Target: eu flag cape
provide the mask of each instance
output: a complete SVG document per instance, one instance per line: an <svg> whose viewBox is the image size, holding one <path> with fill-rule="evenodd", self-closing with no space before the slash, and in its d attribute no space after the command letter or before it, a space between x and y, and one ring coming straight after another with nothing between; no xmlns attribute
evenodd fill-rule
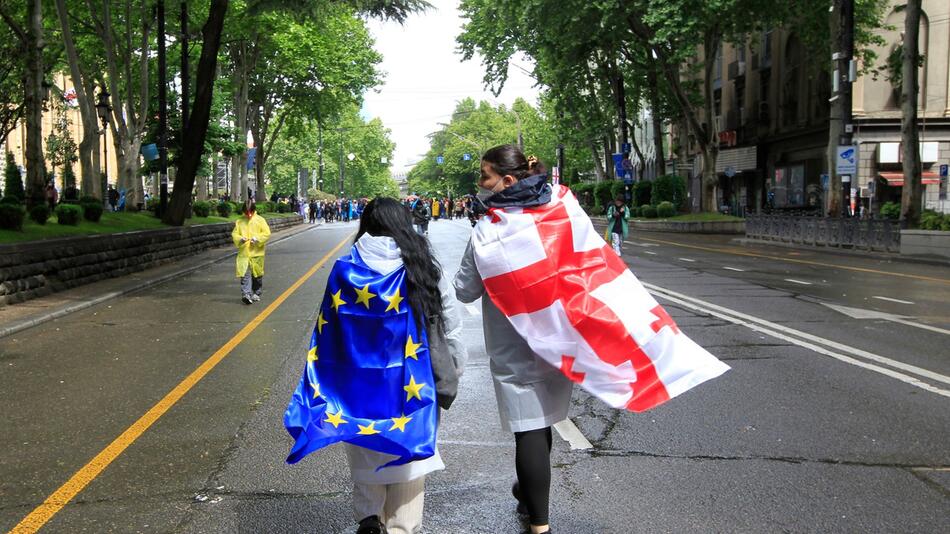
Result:
<svg viewBox="0 0 950 534"><path fill-rule="evenodd" d="M385 275L366 266L354 245L349 255L337 260L331 272L311 340L302 377L285 413L284 424L295 442L286 461L294 464L308 454L328 445L342 441L399 457L383 467L403 464L432 456L435 451L437 412L434 382L425 328L417 328L415 318L406 298L405 266Z"/></svg>

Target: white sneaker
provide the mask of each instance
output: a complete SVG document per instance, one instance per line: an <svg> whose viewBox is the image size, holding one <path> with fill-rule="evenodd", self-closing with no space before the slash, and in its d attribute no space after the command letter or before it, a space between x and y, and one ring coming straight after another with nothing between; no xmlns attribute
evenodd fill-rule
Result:
<svg viewBox="0 0 950 534"><path fill-rule="evenodd" d="M254 294L251 296L251 300L255 302L259 302L261 300L260 295Z"/></svg>

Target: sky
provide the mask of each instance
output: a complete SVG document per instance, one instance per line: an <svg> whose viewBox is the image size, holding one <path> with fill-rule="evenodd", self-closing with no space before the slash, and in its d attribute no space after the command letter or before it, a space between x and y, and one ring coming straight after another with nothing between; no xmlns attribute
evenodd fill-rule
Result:
<svg viewBox="0 0 950 534"><path fill-rule="evenodd" d="M385 73L385 84L365 94L362 113L365 118L379 117L391 132L391 138L396 144L392 170L394 175L407 173L430 148L427 135L440 129L439 122L448 122L457 102L467 97L509 105L520 96L533 104L537 101L538 92L533 79L520 69L512 67L503 92L496 98L483 85L484 70L479 56L465 62L456 51L456 39L463 23L457 8L459 2L455 0L429 0L434 7L425 13L411 16L403 27L395 22L370 21L368 25L376 41L376 48L384 57L379 69ZM523 58L516 63L530 72L530 64Z"/></svg>

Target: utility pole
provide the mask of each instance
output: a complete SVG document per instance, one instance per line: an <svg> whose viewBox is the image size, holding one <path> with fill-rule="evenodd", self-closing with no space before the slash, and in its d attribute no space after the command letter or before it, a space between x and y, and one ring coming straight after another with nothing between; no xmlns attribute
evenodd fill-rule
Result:
<svg viewBox="0 0 950 534"><path fill-rule="evenodd" d="M832 26L837 37L836 44L837 51L832 54L834 65L833 89L836 89L832 101L832 114L829 131L829 173L831 177L829 188L829 215L834 218L844 215L847 211L847 205L852 196L852 190L857 191L857 177L845 174L839 176L836 170L837 146L849 146L853 144L852 85L856 72L856 65L853 59L854 53L854 0L835 0L833 8ZM859 157L855 153L855 161L859 163Z"/></svg>
<svg viewBox="0 0 950 534"><path fill-rule="evenodd" d="M157 0L158 63L158 77L159 123L158 127L159 149L160 202L159 207L160 216L164 216L168 201L167 151L167 75L165 35L165 15L164 0Z"/></svg>

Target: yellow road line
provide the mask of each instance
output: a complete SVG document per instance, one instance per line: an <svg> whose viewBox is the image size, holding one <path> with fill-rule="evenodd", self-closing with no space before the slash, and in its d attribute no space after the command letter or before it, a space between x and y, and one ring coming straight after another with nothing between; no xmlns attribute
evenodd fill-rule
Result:
<svg viewBox="0 0 950 534"><path fill-rule="evenodd" d="M916 275L906 274L858 267L846 266L808 260L804 260L756 253L737 251L728 249L700 246L648 238L637 236L637 240L653 242L694 249L741 256L764 258L795 263L827 267L869 273L937 282L945 284L950 284L950 279L946 279Z"/></svg>
<svg viewBox="0 0 950 534"><path fill-rule="evenodd" d="M62 485L11 530L11 534L23 534L36 532L93 480L219 363L319 269L337 253L354 235L350 234L312 267L258 315L143 415Z"/></svg>

